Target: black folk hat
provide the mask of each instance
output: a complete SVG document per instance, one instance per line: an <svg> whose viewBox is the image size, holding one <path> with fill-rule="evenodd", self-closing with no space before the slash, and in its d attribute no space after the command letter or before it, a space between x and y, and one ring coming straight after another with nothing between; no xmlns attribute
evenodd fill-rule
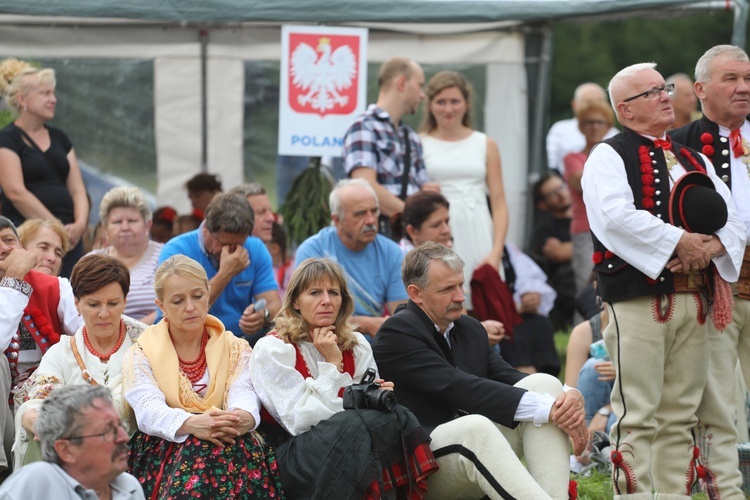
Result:
<svg viewBox="0 0 750 500"><path fill-rule="evenodd" d="M676 181L670 193L669 210L669 219L671 224L684 229L689 232L710 235L722 228L727 223L728 214L726 202L716 190L713 181L704 173L697 171L693 171L685 174Z"/></svg>

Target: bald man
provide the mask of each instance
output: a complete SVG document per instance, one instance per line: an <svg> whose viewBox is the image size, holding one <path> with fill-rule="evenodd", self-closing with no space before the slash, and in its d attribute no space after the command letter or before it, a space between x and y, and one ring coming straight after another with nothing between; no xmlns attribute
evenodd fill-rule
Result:
<svg viewBox="0 0 750 500"><path fill-rule="evenodd" d="M606 92L599 84L588 82L580 85L576 88L571 105L574 117L556 122L551 127L547 135L546 142L549 170L556 170L564 176L563 158L569 153L582 151L586 145L586 140L579 127L578 121L575 115L577 110L586 106L593 102L606 102ZM613 126L607 133L605 138L611 137L620 132Z"/></svg>
<svg viewBox="0 0 750 500"><path fill-rule="evenodd" d="M610 100L624 131L596 146L587 159L582 180L583 194L594 242L594 259L600 293L612 319L602 335L617 371L611 402L618 419L610 430L615 498L652 500L654 490L661 499L689 499L698 463L693 431L708 367L707 323L721 318L706 317L709 279L713 284L719 276L730 283L738 278L745 242L745 227L736 214L728 191L704 155L668 140L665 132L675 119L670 96L673 90L651 63L641 63L622 69L609 83ZM685 193L701 193L699 199L672 207L671 193L682 176L695 181L686 182ZM697 220L687 208L693 203L704 205L710 202L715 206ZM681 227L695 228L690 233Z"/></svg>

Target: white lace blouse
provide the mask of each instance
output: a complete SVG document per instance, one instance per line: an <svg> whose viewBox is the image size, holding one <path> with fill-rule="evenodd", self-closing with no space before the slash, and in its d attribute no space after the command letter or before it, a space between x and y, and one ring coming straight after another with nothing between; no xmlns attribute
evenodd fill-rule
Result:
<svg viewBox="0 0 750 500"><path fill-rule="evenodd" d="M338 396L340 388L359 382L368 368L377 369L370 345L361 334L355 332L358 343L353 349L355 364L355 371L353 379L348 373L340 373L336 366L326 361L311 342L300 342L298 346L312 377L305 379L295 367L296 361L296 353L293 345L286 343L277 337L269 335L259 340L252 352L250 362L250 372L256 392L264 406L273 417L292 435L299 435L318 423L343 410L343 399Z"/></svg>

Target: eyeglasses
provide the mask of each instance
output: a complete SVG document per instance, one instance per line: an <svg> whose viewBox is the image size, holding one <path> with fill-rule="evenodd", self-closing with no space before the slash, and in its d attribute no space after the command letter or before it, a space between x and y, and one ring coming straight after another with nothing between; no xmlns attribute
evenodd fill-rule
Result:
<svg viewBox="0 0 750 500"><path fill-rule="evenodd" d="M654 88L644 92L638 94L623 100L623 102L628 102L636 99L640 97L644 97L647 99L652 99L658 97L662 91L667 93L667 95L672 95L674 92L675 86L672 82L671 84L666 84L662 87Z"/></svg>
<svg viewBox="0 0 750 500"><path fill-rule="evenodd" d="M586 120L582 122L583 127L584 126L607 126L608 124L606 121L602 120Z"/></svg>
<svg viewBox="0 0 750 500"><path fill-rule="evenodd" d="M70 436L60 439L69 440L82 439L94 437L102 437L106 440L110 442L114 442L116 440L120 429L127 433L127 428L123 422L119 422L117 425L108 427L104 432L95 434L74 436Z"/></svg>

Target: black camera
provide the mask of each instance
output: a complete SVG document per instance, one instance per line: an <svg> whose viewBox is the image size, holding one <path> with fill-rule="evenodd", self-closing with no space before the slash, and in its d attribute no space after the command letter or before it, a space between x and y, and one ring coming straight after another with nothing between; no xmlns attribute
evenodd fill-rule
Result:
<svg viewBox="0 0 750 500"><path fill-rule="evenodd" d="M345 389L343 397L343 405L344 409L366 408L384 411L391 411L397 406L397 400L393 391L380 389L380 384L374 382L376 373L374 369L369 368L363 376L359 384L353 384Z"/></svg>

